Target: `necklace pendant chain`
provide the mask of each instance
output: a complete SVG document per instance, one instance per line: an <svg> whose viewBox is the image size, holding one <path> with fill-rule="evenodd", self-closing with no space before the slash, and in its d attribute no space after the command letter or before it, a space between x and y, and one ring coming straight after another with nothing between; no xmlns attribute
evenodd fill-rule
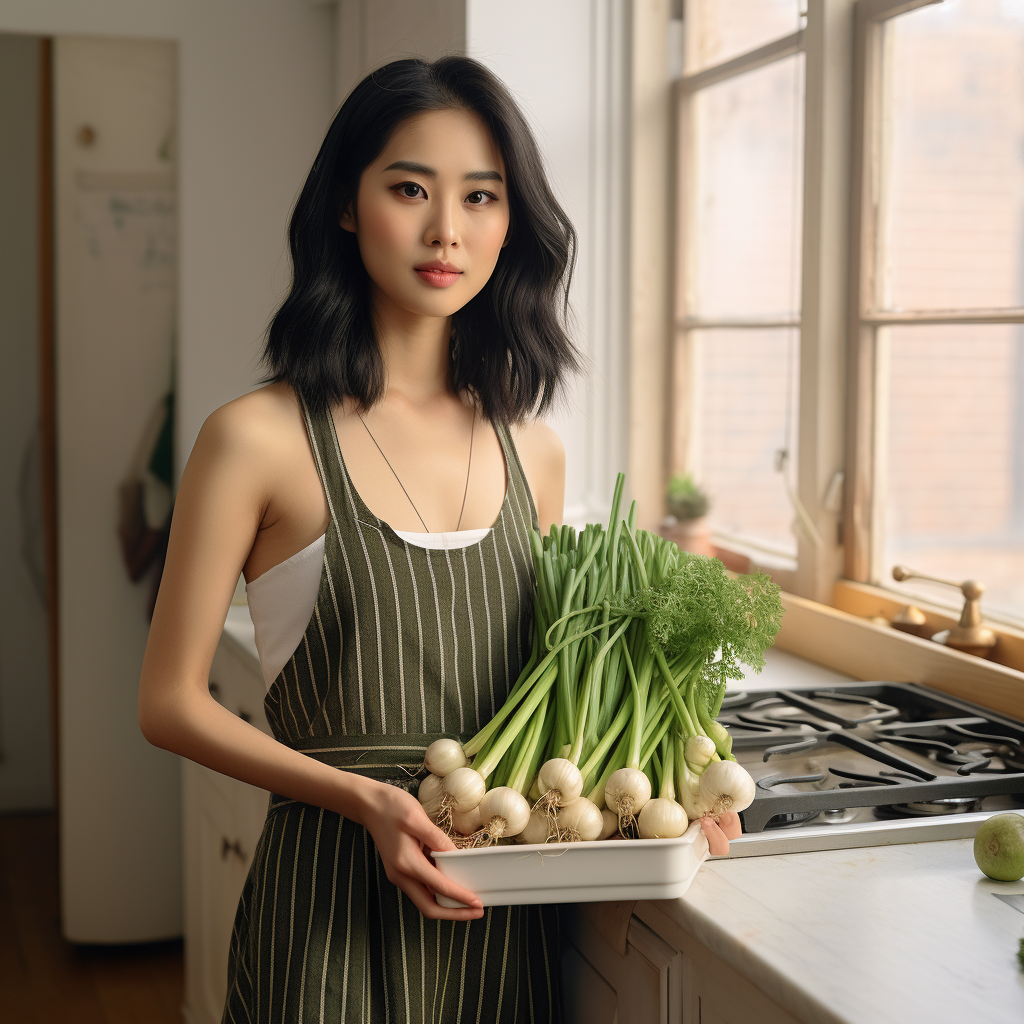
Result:
<svg viewBox="0 0 1024 1024"><path fill-rule="evenodd" d="M397 473L373 435L361 413L356 413L375 446L394 476L418 518L426 533L431 532ZM468 493L468 486L471 472L473 443L475 428L476 411L474 407L471 428L469 454L465 486L460 513L455 532L458 532L461 525Z"/></svg>

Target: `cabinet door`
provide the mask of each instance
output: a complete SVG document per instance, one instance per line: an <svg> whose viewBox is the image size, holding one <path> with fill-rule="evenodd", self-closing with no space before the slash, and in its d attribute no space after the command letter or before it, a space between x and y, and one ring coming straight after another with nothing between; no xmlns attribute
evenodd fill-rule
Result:
<svg viewBox="0 0 1024 1024"><path fill-rule="evenodd" d="M624 953L615 948L600 930L589 926L585 907L566 907L566 942L562 962L567 1020L571 1024L588 1024L607 1021L611 1024L677 1024L682 1018L684 957L635 917L629 921Z"/></svg>
<svg viewBox="0 0 1024 1024"><path fill-rule="evenodd" d="M561 968L563 980L563 1002L568 1014L568 1024L618 1024L616 991L589 961L570 943L566 943L563 949Z"/></svg>
<svg viewBox="0 0 1024 1024"><path fill-rule="evenodd" d="M189 880L193 904L188 941L194 956L189 956L189 1002L195 1024L220 1022L226 995L228 952L237 904L251 862L256 840L250 828L240 827L244 820L237 812L251 789L231 780L226 780L241 789L237 801L225 799L223 783L214 784L207 769L191 764L194 861Z"/></svg>
<svg viewBox="0 0 1024 1024"><path fill-rule="evenodd" d="M267 814L268 793L188 761L183 761L186 1014L190 1024L220 1024L226 994L228 952L237 904ZM264 685L258 667L223 640L217 649L210 675L210 693L229 710L263 730L269 731L262 708Z"/></svg>

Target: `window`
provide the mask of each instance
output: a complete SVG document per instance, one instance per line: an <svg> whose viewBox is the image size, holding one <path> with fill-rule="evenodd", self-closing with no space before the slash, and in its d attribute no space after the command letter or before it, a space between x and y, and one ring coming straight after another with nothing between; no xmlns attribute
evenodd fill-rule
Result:
<svg viewBox="0 0 1024 1024"><path fill-rule="evenodd" d="M852 578L888 586L894 563L956 581L974 577L985 583L987 614L1024 620L1024 165L1024 3L1019 0L948 0L860 26L866 102L860 129L864 174L855 255L860 280L858 322L854 337L865 371L855 381L858 414L874 421L874 438L852 455L866 467L856 499L866 508L867 531L852 536L846 565ZM910 588L927 598L950 599L945 589L918 582Z"/></svg>
<svg viewBox="0 0 1024 1024"><path fill-rule="evenodd" d="M791 566L797 554L787 483L795 468L799 342L801 211L803 153L804 57L800 49L800 9L796 0L703 0L686 6L684 74L680 102L683 128L684 232L678 289L677 355L687 397L685 422L677 423L677 466L691 472L711 497L717 539Z"/></svg>
<svg viewBox="0 0 1024 1024"><path fill-rule="evenodd" d="M806 596L828 602L840 577L891 588L894 563L955 581L976 577L986 584L985 615L1024 622L1024 0L861 0L850 5L822 0L785 0L689 0L685 6L683 73L679 85L679 229L673 470L692 472L710 493L716 542L770 567L793 568L785 583ZM953 608L960 595L924 582L920 595Z"/></svg>

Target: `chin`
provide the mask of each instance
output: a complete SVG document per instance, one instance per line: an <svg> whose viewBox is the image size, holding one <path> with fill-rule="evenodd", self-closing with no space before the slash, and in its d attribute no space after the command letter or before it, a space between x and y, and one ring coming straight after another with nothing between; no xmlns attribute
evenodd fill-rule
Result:
<svg viewBox="0 0 1024 1024"><path fill-rule="evenodd" d="M439 292L433 295L425 295L421 294L403 296L399 302L405 309L412 313L424 316L437 317L449 317L464 307L473 296L461 294L445 294Z"/></svg>

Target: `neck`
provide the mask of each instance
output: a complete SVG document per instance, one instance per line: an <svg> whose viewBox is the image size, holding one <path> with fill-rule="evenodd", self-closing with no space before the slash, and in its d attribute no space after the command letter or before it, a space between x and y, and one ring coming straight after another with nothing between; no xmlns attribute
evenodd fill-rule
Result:
<svg viewBox="0 0 1024 1024"><path fill-rule="evenodd" d="M398 391L414 402L427 402L451 391L449 347L451 326L451 317L432 317L413 313L397 305L374 286L372 296L374 320L386 375L388 391Z"/></svg>

